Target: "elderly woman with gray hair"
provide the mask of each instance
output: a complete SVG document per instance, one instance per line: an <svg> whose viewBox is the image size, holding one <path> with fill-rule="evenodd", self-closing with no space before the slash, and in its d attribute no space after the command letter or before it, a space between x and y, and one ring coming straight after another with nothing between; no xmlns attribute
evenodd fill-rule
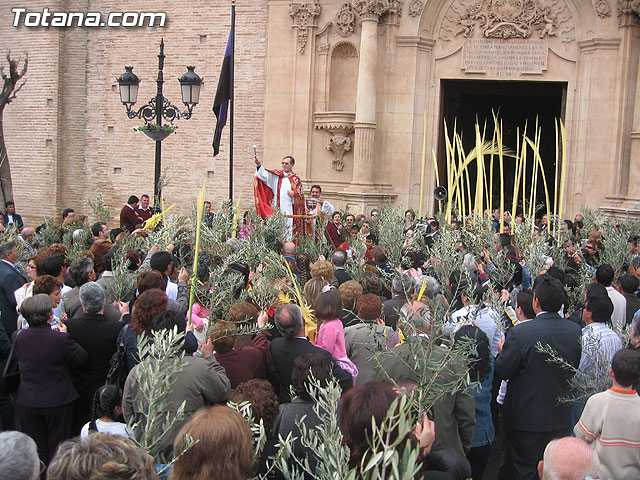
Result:
<svg viewBox="0 0 640 480"><path fill-rule="evenodd" d="M72 436L71 428L74 404L78 396L69 371L86 363L88 358L87 352L68 335L66 325L60 324L55 332L49 325L53 318L51 298L45 294L38 294L24 300L19 310L29 324L29 329L14 332L15 354L21 373L21 380L17 392L16 400L20 429L35 440L40 458L46 465L50 461L59 443Z"/></svg>
<svg viewBox="0 0 640 480"><path fill-rule="evenodd" d="M88 354L88 361L86 365L72 370L73 382L80 396L75 405L73 419L72 434L79 435L83 425L91 419L92 400L96 390L105 383L110 366L110 360L117 349L117 339L123 324L119 322L107 321L104 314L106 296L103 287L95 282L87 282L79 288L79 298L83 312L75 317L66 321L68 333Z"/></svg>
<svg viewBox="0 0 640 480"><path fill-rule="evenodd" d="M5 431L0 433L0 478L4 479L21 480L35 480L39 478L43 466L38 457L35 442L29 436L17 431Z"/></svg>

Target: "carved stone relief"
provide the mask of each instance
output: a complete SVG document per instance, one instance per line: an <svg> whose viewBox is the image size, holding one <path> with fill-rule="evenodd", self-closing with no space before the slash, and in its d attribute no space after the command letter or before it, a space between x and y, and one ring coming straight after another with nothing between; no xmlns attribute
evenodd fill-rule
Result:
<svg viewBox="0 0 640 480"><path fill-rule="evenodd" d="M333 168L338 171L342 171L344 167L343 157L346 151L351 150L351 146L352 142L350 138L346 136L340 135L334 135L329 138L327 142L326 149L334 153L334 157L333 164Z"/></svg>
<svg viewBox="0 0 640 480"><path fill-rule="evenodd" d="M350 3L345 3L337 14L336 17L336 22L338 34L344 37L348 37L352 35L354 31L355 21L355 14Z"/></svg>
<svg viewBox="0 0 640 480"><path fill-rule="evenodd" d="M369 18L373 17L377 19L378 18L389 9L390 4L390 0L353 0L352 5L353 9L363 18Z"/></svg>
<svg viewBox="0 0 640 480"><path fill-rule="evenodd" d="M424 6L424 2L421 0L412 0L409 6L409 16L415 17L421 15Z"/></svg>
<svg viewBox="0 0 640 480"><path fill-rule="evenodd" d="M353 44L347 41L339 41L334 47L332 53L332 58L358 58L358 53L356 49Z"/></svg>
<svg viewBox="0 0 640 480"><path fill-rule="evenodd" d="M344 167L344 162L343 158L346 152L350 151L352 146L352 141L349 135L353 134L354 130L355 112L318 112L314 114L314 123L316 129L328 131L331 136L328 139L325 148L333 153L333 168L338 171L342 171Z"/></svg>
<svg viewBox="0 0 640 480"><path fill-rule="evenodd" d="M570 11L563 0L461 0L452 3L444 18L440 29L439 38L446 43L460 36L467 38L497 38L502 39L539 37L537 38L554 37L560 38L562 42L570 42L575 40L575 29Z"/></svg>
<svg viewBox="0 0 640 480"><path fill-rule="evenodd" d="M626 23L636 24L640 24L640 0L618 0L617 4L618 24L622 25Z"/></svg>
<svg viewBox="0 0 640 480"><path fill-rule="evenodd" d="M317 47L316 47L318 54L323 55L328 55L330 48L330 44L326 43L327 44L317 44Z"/></svg>
<svg viewBox="0 0 640 480"><path fill-rule="evenodd" d="M401 14L404 3L400 0L389 0L389 8L380 17L380 23L384 24L399 25L400 21Z"/></svg>
<svg viewBox="0 0 640 480"><path fill-rule="evenodd" d="M304 4L298 3L291 3L290 6L289 13L293 20L292 28L298 28L297 37L299 53L303 55L307 43L309 30L315 28L315 20L320 14L321 8L319 4L316 0L314 3L308 3Z"/></svg>
<svg viewBox="0 0 640 480"><path fill-rule="evenodd" d="M594 5L595 10L598 17L602 18L611 16L611 8L609 4L608 0L595 0Z"/></svg>

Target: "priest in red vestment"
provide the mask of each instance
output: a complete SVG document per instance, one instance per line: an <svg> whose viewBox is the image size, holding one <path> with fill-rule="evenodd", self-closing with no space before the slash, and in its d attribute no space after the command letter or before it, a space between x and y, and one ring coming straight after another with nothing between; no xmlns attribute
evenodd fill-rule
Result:
<svg viewBox="0 0 640 480"><path fill-rule="evenodd" d="M269 170L264 168L256 155L254 160L257 167L254 182L255 199L257 212L263 219L273 213L271 205L275 196L275 203L283 215L305 215L305 203L302 183L298 175L292 172L296 160L291 156L284 157L282 161L282 170ZM305 233L304 219L287 217L288 233L288 240Z"/></svg>

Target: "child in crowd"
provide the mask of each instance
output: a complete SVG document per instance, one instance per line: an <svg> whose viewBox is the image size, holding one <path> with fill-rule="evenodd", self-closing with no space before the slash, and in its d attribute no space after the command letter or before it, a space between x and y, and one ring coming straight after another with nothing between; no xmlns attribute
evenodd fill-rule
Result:
<svg viewBox="0 0 640 480"><path fill-rule="evenodd" d="M581 417L574 429L575 436L585 440L598 455L600 461L599 478L624 479L640 478L640 399L633 387L640 375L640 352L629 349L621 349L614 356L609 374L613 380L613 385L609 390L596 394L589 398Z"/></svg>
<svg viewBox="0 0 640 480"><path fill-rule="evenodd" d="M335 288L327 284L317 298L315 312L316 319L320 324L317 338L314 344L330 353L341 368L351 374L355 383L358 373L356 365L347 357L344 333L344 327L340 317L342 313L342 302L339 293Z"/></svg>
<svg viewBox="0 0 640 480"><path fill-rule="evenodd" d="M121 404L122 402L122 393L117 385L104 385L97 390L94 396L92 415L92 420L83 426L81 433L81 438L85 439L92 433L96 432L108 434L117 435L128 438L129 434L126 428L126 424L119 420L123 420Z"/></svg>

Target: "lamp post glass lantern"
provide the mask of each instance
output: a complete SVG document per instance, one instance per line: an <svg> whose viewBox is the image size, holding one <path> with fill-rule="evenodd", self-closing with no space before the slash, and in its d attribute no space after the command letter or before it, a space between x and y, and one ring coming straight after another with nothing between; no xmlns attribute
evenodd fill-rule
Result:
<svg viewBox="0 0 640 480"><path fill-rule="evenodd" d="M119 87L121 102L130 109L130 106L136 103L137 99L138 88L140 81L138 77L132 72L133 67L129 66L125 66L125 73L118 78Z"/></svg>
<svg viewBox="0 0 640 480"><path fill-rule="evenodd" d="M193 107L198 104L202 80L195 72L195 66L187 66L187 72L178 79L181 86L182 100L186 107L184 112L170 102L163 94L163 70L165 57L164 52L164 43L163 38L160 43L160 51L158 58L157 93L147 104L142 106L137 110L133 110L137 98L140 80L133 72L133 66L125 66L125 72L116 80L118 81L121 101L126 108L127 115L130 119L139 118L144 120L150 126L154 124L158 127L153 130L162 130L163 120L172 125L175 119L191 119ZM154 202L157 209L160 204L161 187L160 183L161 167L161 142L168 135L149 136L155 140Z"/></svg>
<svg viewBox="0 0 640 480"><path fill-rule="evenodd" d="M183 103L187 106L189 112L191 112L193 107L199 102L200 89L202 84L202 79L194 72L195 66L187 66L187 72L178 79L181 85Z"/></svg>

